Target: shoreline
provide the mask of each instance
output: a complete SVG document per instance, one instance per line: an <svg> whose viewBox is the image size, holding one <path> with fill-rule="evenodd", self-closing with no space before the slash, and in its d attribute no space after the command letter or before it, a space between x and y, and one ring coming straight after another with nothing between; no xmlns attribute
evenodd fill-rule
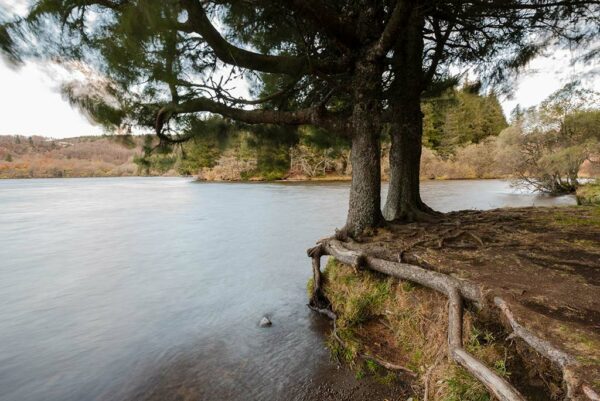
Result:
<svg viewBox="0 0 600 401"><path fill-rule="evenodd" d="M201 179L196 176L176 175L115 175L109 176L99 175L97 176L80 176L58 177L0 177L0 181L7 180L35 180L72 179L81 179L98 178L102 179L115 178L191 178L194 182L213 183L308 183L313 182L317 183L324 182L351 182L352 176L332 176L312 178L296 178L269 180L264 179L228 180L215 180ZM493 180L510 180L514 177L506 176L508 177L485 177L481 178L473 177L432 178L421 178L420 182L435 181L462 181ZM387 179L382 179L381 182L386 183L390 181Z"/></svg>

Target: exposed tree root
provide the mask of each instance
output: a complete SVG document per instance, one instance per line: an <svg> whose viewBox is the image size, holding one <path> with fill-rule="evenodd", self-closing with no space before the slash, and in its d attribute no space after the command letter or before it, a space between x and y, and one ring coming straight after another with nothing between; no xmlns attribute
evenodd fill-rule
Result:
<svg viewBox="0 0 600 401"><path fill-rule="evenodd" d="M312 259L313 281L313 290L309 306L318 311L325 310L330 306L329 300L327 298L323 293L322 288L322 281L321 276L320 261L323 250L321 244L307 250L307 255Z"/></svg>
<svg viewBox="0 0 600 401"><path fill-rule="evenodd" d="M376 258L348 248L337 239L329 239L321 242L308 252L313 261L314 287L311 303L312 309L316 305L322 304L325 297L321 291L320 256L329 255L341 262L356 269L367 268L396 278L413 282L445 294L449 298L448 314L449 322L448 333L449 357L476 377L498 399L504 401L524 401L525 399L514 387L463 348L462 332L463 320L463 300L471 301L481 308L489 306L480 288L473 283L415 265ZM572 368L578 364L577 360L536 335L517 322L508 305L501 297L494 297L494 304L513 331L510 337L518 337L544 357L550 360L562 369L568 399L584 394L590 401L598 401L600 398L589 385L582 383L574 376ZM462 230L452 236L470 235L479 245L483 246L483 240ZM341 341L335 332L335 314L329 310L325 312L318 310L334 320L334 337ZM377 360L367 355L371 359Z"/></svg>
<svg viewBox="0 0 600 401"><path fill-rule="evenodd" d="M393 206L386 202L383 212L384 217L389 221L409 223L416 222L437 222L444 214L440 212L436 211L420 200L417 200L416 204L407 202L402 202L401 204Z"/></svg>
<svg viewBox="0 0 600 401"><path fill-rule="evenodd" d="M403 222L407 223L418 222L427 222L434 223L438 221L443 214L436 212L429 208L426 210L422 210L419 208L413 207L415 208L406 208L399 212L395 218L391 221L398 222Z"/></svg>
<svg viewBox="0 0 600 401"><path fill-rule="evenodd" d="M582 385L582 390L585 395L591 400L594 401L600 401L600 397L591 387L586 384Z"/></svg>
<svg viewBox="0 0 600 401"><path fill-rule="evenodd" d="M411 370L403 366L395 364L389 362L372 355L365 353L361 353L360 356L364 359L371 360L383 367L389 370L396 371L400 371L407 375L415 378L417 374Z"/></svg>

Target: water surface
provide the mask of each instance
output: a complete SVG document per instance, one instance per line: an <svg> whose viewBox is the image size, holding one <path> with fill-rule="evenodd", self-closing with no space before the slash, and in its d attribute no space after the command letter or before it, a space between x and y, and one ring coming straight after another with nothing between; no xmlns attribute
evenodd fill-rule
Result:
<svg viewBox="0 0 600 401"><path fill-rule="evenodd" d="M61 401L154 399L171 398L213 400L262 400L299 398L318 372L333 368L323 344L323 322L307 310L305 285L311 270L304 250L343 224L347 208L348 183L300 184L234 184L196 183L184 178L107 178L99 179L0 180L0 399L4 401ZM514 192L505 181L435 181L423 183L423 199L439 211L473 208L486 209L507 206L574 204L573 197L553 198ZM269 329L258 328L258 321L266 313L275 324Z"/></svg>

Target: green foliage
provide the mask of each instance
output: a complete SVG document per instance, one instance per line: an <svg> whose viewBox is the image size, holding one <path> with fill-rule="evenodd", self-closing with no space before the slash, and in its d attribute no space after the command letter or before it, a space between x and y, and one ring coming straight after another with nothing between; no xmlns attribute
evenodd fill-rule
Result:
<svg viewBox="0 0 600 401"><path fill-rule="evenodd" d="M132 135L130 134L126 134L124 135L106 135L105 137L123 146L128 149L134 149L137 145Z"/></svg>
<svg viewBox="0 0 600 401"><path fill-rule="evenodd" d="M267 180L275 180L284 178L288 173L290 165L290 156L289 149L298 142L298 131L295 129L270 125L258 126L246 127L251 131L253 135L247 137L248 146L256 151L257 163L257 168L252 174Z"/></svg>
<svg viewBox="0 0 600 401"><path fill-rule="evenodd" d="M164 174L173 169L177 160L177 156L173 154L173 150L169 145L160 144L154 145L154 140L152 136L148 135L144 136L143 150L143 154L135 156L133 161L138 167L139 173L147 175L158 173L159 174Z"/></svg>
<svg viewBox="0 0 600 401"><path fill-rule="evenodd" d="M256 178L266 180L276 180L285 178L291 170L309 177L322 176L336 167L344 171L349 163L348 156L351 143L348 138L338 136L314 126L303 126L296 129L270 125L252 126L237 124L219 117L212 117L207 119L189 119L183 123L192 136L190 140L181 146L173 148L177 159L176 165L179 174L190 175L197 174L201 169L214 167L222 155L231 150L239 159L256 159L256 169L241 172L241 179ZM424 122L424 145L437 150L440 155L447 156L455 152L464 144L481 142L484 138L497 135L506 124L501 108L496 97L492 94L485 96L478 95L470 85L458 90L447 90L438 97L423 102ZM144 171L157 171L151 158L146 157L147 165L139 158L135 162L142 167ZM168 164L160 158L155 158L157 162L163 163L163 170ZM462 122L453 129L451 122L456 120Z"/></svg>
<svg viewBox="0 0 600 401"><path fill-rule="evenodd" d="M570 141L582 144L596 142L600 141L600 110L584 110L582 111L575 111L566 115L561 127L562 134L570 140Z"/></svg>
<svg viewBox="0 0 600 401"><path fill-rule="evenodd" d="M11 154L10 153L6 153L8 154L5 157L5 161L8 162L12 162L13 160L13 158Z"/></svg>
<svg viewBox="0 0 600 401"><path fill-rule="evenodd" d="M212 168L217 162L221 152L217 144L210 138L196 138L191 141L183 145L183 151L180 157L180 163L178 167L178 173L185 175L192 175L197 173L203 168Z"/></svg>
<svg viewBox="0 0 600 401"><path fill-rule="evenodd" d="M284 178L288 174L290 160L289 157L289 149L286 145L260 142L262 143L257 144L257 168L254 174L262 177L266 180L276 180Z"/></svg>
<svg viewBox="0 0 600 401"><path fill-rule="evenodd" d="M333 149L334 151L339 152L350 147L350 141L346 138L331 134L331 133L317 127L309 126L304 126L299 129L300 137L300 143L320 149Z"/></svg>
<svg viewBox="0 0 600 401"><path fill-rule="evenodd" d="M458 146L480 142L484 139L491 136L497 136L507 125L501 106L494 92L482 96L477 93L478 88L467 83L459 90L450 89L445 91L442 95L425 101L421 107L424 114L423 125L423 141L424 145L444 155L452 154Z"/></svg>
<svg viewBox="0 0 600 401"><path fill-rule="evenodd" d="M296 130L270 126L251 127L243 125L238 125L219 117L213 117L204 120L194 119L187 121L190 131L193 135L189 141L177 146L161 144L153 140L151 136L146 137L143 149L144 153L133 160L146 175L152 172L164 173L175 167L180 174L187 175L198 174L202 169L214 167L218 162L220 157L228 152L239 159L256 159L256 169L242 172L242 179L259 178L265 180L276 180L284 178L288 174L290 166L290 147L298 142L298 134Z"/></svg>

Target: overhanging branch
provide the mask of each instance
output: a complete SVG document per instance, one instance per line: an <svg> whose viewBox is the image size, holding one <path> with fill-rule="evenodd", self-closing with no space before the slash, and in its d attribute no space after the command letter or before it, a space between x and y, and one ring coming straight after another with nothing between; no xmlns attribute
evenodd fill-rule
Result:
<svg viewBox="0 0 600 401"><path fill-rule="evenodd" d="M248 124L273 124L294 126L303 125L313 125L322 127L337 135L343 136L347 135L347 117L342 113L331 113L325 109L324 104L320 104L314 107L290 111L286 111L263 109L248 110L229 106L206 98L196 98L177 104L169 104L161 108L157 114L155 125L155 131L159 137L164 136L163 129L165 125L171 117L177 114L189 114L207 112L221 115Z"/></svg>
<svg viewBox="0 0 600 401"><path fill-rule="evenodd" d="M257 71L290 75L296 76L304 74L333 73L342 72L345 64L344 60L331 62L312 60L305 56L268 55L246 50L233 45L224 38L213 25L206 14L199 0L181 0L188 13L188 22L179 26L182 30L195 32L201 35L221 61L228 64Z"/></svg>

